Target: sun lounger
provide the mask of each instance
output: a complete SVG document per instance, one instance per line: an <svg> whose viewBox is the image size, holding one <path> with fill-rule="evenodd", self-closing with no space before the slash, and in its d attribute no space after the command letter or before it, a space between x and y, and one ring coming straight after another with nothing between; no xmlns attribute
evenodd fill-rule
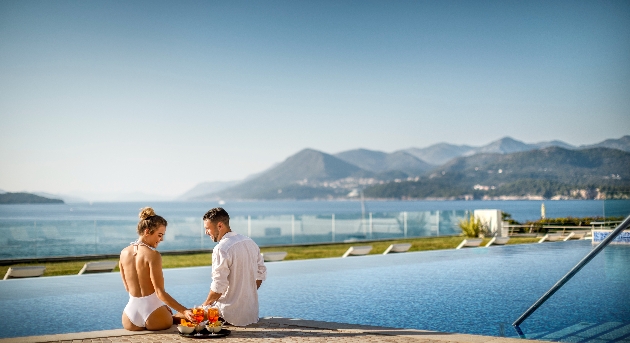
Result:
<svg viewBox="0 0 630 343"><path fill-rule="evenodd" d="M288 252L281 251L279 252L268 252L262 253L264 261L266 262L270 262L281 261L286 257L287 253Z"/></svg>
<svg viewBox="0 0 630 343"><path fill-rule="evenodd" d="M588 233L586 232L575 232L572 238L570 239L576 239L578 240L585 239Z"/></svg>
<svg viewBox="0 0 630 343"><path fill-rule="evenodd" d="M372 249L372 246L352 246L344 253L343 258L350 256L359 256L368 254Z"/></svg>
<svg viewBox="0 0 630 343"><path fill-rule="evenodd" d="M509 237L498 237L494 236L485 246L486 247L488 247L492 245L505 245L509 241Z"/></svg>
<svg viewBox="0 0 630 343"><path fill-rule="evenodd" d="M116 267L118 263L117 261L103 261L99 262L87 262L79 272L78 275L94 273L99 273L112 272Z"/></svg>
<svg viewBox="0 0 630 343"><path fill-rule="evenodd" d="M15 278L20 278L37 277L42 276L45 270L45 266L26 266L24 267L10 267L5 275L3 279L4 280Z"/></svg>
<svg viewBox="0 0 630 343"><path fill-rule="evenodd" d="M389 253L398 253L407 252L410 248L412 244L410 243L401 243L397 244L392 244L387 248L383 254L384 255L388 254Z"/></svg>
<svg viewBox="0 0 630 343"><path fill-rule="evenodd" d="M568 234L570 235L565 236L564 241L571 240L580 240L585 239L586 235L587 235L587 231L573 231Z"/></svg>
<svg viewBox="0 0 630 343"><path fill-rule="evenodd" d="M538 243L542 243L546 241L551 242L555 242L563 239L562 235L560 234L545 234L538 242Z"/></svg>
<svg viewBox="0 0 630 343"><path fill-rule="evenodd" d="M482 239L480 238L470 238L464 240L458 245L456 249L459 249L467 247L479 247L482 241Z"/></svg>

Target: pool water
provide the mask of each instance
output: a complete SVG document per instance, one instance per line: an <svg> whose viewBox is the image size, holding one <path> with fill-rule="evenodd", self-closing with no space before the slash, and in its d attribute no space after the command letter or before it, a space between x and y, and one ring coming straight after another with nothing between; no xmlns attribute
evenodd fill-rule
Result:
<svg viewBox="0 0 630 343"><path fill-rule="evenodd" d="M590 241L562 242L368 256L268 263L268 279L260 289L260 315L298 318L316 320L498 336L518 336L510 324L515 320L592 249ZM118 273L0 281L0 338L121 328L120 317L128 298ZM526 337L560 341L585 341L595 338L602 342L630 341L630 246L608 246L520 326ZM207 294L210 282L210 266L164 270L167 291L186 307L201 303Z"/></svg>

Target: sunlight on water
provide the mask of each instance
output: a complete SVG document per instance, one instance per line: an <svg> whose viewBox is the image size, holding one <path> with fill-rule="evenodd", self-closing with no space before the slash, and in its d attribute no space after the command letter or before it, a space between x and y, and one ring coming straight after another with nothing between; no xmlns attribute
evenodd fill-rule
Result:
<svg viewBox="0 0 630 343"><path fill-rule="evenodd" d="M455 250L448 250L397 254L268 263L268 279L260 289L260 315L302 318L306 319L499 336L517 336L510 324L592 249L589 241L563 242ZM0 324L3 337L120 328L120 314L128 299L118 275L114 273L77 276L51 277L0 282ZM630 290L630 273L623 271L630 262L630 247L610 246L593 260L521 326L527 335L543 337L580 323L604 324L609 323L630 323L630 301L626 295ZM210 267L165 270L166 290L187 307L205 299L210 282ZM51 325L30 328L28 312L11 309L40 307L47 309L40 312L38 319ZM99 304L99 316L81 316L85 311L94 311L94 304Z"/></svg>

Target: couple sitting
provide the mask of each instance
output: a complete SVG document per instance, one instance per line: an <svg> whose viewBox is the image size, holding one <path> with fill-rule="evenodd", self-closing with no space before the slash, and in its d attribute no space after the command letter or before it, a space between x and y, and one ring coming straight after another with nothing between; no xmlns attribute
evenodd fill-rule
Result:
<svg viewBox="0 0 630 343"><path fill-rule="evenodd" d="M138 229L139 239L121 251L119 266L124 286L130 297L122 315L122 326L128 330L162 330L170 328L173 324L183 318L194 321L191 309L186 308L169 295L164 288L161 255L156 249L159 243L163 240L166 230L167 222L163 217L156 215L151 207L141 209ZM210 291L203 305L216 304L223 319L233 325L242 326L258 322L258 298L257 291L266 276L266 269L258 246L249 238L235 233L230 230L228 213L223 208L214 208L203 216L205 232L218 244L214 247L212 255L212 282ZM178 312L173 315L171 308Z"/></svg>

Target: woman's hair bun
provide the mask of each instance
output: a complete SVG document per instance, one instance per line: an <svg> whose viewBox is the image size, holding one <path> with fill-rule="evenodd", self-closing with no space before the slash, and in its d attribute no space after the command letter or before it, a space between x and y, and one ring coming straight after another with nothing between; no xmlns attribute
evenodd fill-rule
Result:
<svg viewBox="0 0 630 343"><path fill-rule="evenodd" d="M139 214L139 217L141 220L145 220L150 217L156 215L155 211L150 207L144 207L146 208L142 208Z"/></svg>

